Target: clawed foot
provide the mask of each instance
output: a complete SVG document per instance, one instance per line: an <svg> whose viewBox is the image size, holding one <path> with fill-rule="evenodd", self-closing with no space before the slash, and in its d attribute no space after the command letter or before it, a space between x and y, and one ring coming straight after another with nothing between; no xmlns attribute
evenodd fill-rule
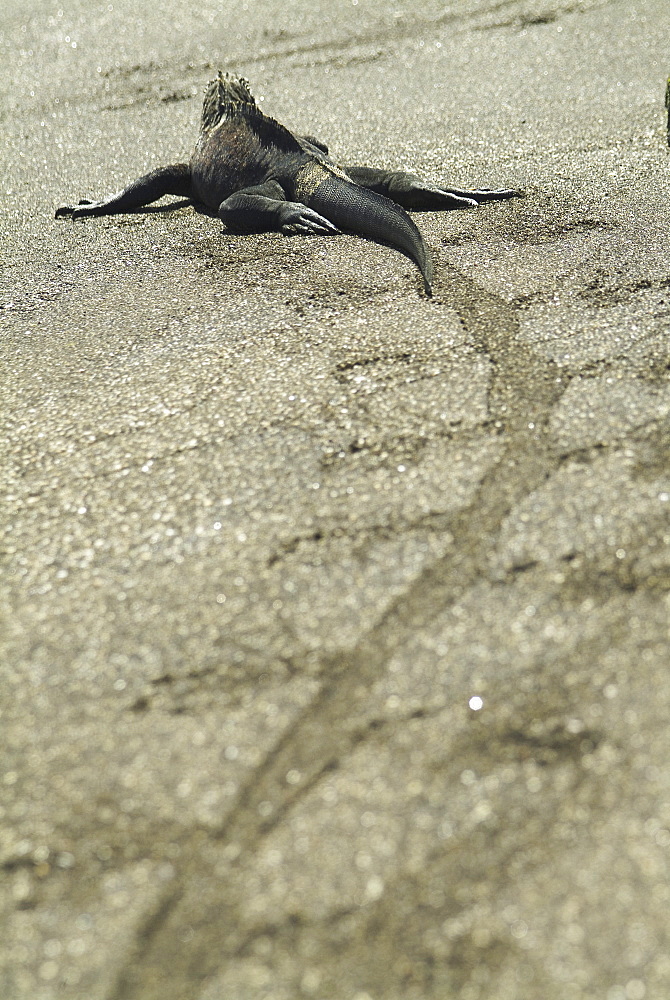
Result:
<svg viewBox="0 0 670 1000"><path fill-rule="evenodd" d="M450 188L442 188L441 191L445 194L461 201L461 199L476 205L484 202L523 197L523 192L515 189L483 189L465 190Z"/></svg>
<svg viewBox="0 0 670 1000"><path fill-rule="evenodd" d="M523 196L522 192L511 189L481 189L467 190L419 182L414 182L407 190L403 201L404 207L433 211L474 208L480 204L490 201L501 200Z"/></svg>
<svg viewBox="0 0 670 1000"><path fill-rule="evenodd" d="M69 216L73 219L95 214L95 211L101 203L92 201L87 199L81 199L77 205L68 205L59 207L55 213L55 218Z"/></svg>
<svg viewBox="0 0 670 1000"><path fill-rule="evenodd" d="M287 233L297 232L302 233L333 234L339 233L341 231L327 219L308 207L300 203L286 202L281 205L280 216L280 227L282 232Z"/></svg>

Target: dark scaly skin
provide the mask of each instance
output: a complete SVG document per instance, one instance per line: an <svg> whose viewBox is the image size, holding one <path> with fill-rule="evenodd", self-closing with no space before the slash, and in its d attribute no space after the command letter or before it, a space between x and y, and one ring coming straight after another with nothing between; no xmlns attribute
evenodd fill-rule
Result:
<svg viewBox="0 0 670 1000"><path fill-rule="evenodd" d="M205 90L200 135L189 164L180 163L153 170L117 193L97 201L83 201L58 208L55 215L75 218L122 213L151 203L166 195L185 196L214 210L230 229L247 232L273 230L325 234L336 233L341 229L393 246L408 256L422 273L426 294L432 294L432 261L419 230L404 209L433 211L474 207L483 202L521 196L519 192L507 189L467 191L423 182L416 175L361 166L340 167L328 157L328 147L311 136L297 136L259 110L245 80L220 74Z"/></svg>

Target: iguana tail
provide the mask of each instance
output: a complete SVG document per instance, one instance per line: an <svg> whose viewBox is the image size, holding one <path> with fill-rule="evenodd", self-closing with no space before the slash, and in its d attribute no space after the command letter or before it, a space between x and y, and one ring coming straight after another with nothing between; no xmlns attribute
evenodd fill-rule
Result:
<svg viewBox="0 0 670 1000"><path fill-rule="evenodd" d="M432 295L432 277L433 271L431 258L420 232L411 218L401 207L386 197L332 174L325 178L306 199L308 205L340 228L357 234L377 242L389 244L406 254L416 264L422 275L427 295Z"/></svg>

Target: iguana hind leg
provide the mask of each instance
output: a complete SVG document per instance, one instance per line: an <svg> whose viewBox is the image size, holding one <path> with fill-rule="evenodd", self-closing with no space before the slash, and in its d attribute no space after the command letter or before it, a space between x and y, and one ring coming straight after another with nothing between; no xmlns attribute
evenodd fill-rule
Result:
<svg viewBox="0 0 670 1000"><path fill-rule="evenodd" d="M482 202L505 199L522 196L520 191L509 189L484 189L466 190L433 184L421 180L417 175L401 171L389 171L361 166L347 166L345 169L354 182L389 198L406 209L434 211L474 207Z"/></svg>
<svg viewBox="0 0 670 1000"><path fill-rule="evenodd" d="M87 216L96 216L122 213L151 203L166 195L176 195L186 197L192 196L190 168L188 164L182 163L157 169L141 177L119 192L98 201L81 200L77 205L69 205L58 207L55 217L70 216L74 219Z"/></svg>
<svg viewBox="0 0 670 1000"><path fill-rule="evenodd" d="M268 181L263 184L246 188L234 193L222 202L217 214L230 229L245 232L256 232L277 229L287 233L295 232L336 233L340 230L319 213L300 202L291 202L286 200L285 192L277 181Z"/></svg>

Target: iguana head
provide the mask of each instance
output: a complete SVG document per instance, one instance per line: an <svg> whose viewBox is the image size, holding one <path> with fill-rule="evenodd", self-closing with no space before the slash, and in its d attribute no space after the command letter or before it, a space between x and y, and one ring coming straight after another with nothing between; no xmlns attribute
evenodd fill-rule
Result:
<svg viewBox="0 0 670 1000"><path fill-rule="evenodd" d="M205 91L202 114L201 129L207 133L222 120L242 111L249 112L259 112L256 103L249 89L248 81L241 77L235 77L219 72L217 78L210 82Z"/></svg>

